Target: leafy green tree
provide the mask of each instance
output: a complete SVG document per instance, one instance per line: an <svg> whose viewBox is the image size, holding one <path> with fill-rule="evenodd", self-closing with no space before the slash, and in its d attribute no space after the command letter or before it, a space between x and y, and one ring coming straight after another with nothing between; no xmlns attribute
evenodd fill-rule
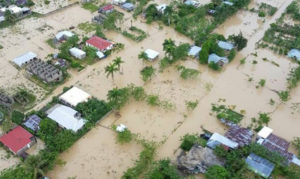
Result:
<svg viewBox="0 0 300 179"><path fill-rule="evenodd" d="M196 134L187 134L185 135L180 139L181 143L180 148L185 151L189 151L193 146L193 145L198 144L198 145L205 146L206 144L207 143Z"/></svg>
<svg viewBox="0 0 300 179"><path fill-rule="evenodd" d="M95 35L102 38L106 38L104 33L103 32L102 28L99 24L98 26L97 24L96 29Z"/></svg>
<svg viewBox="0 0 300 179"><path fill-rule="evenodd" d="M148 58L147 54L143 51L139 53L141 54L138 55L138 58L143 60L147 60Z"/></svg>
<svg viewBox="0 0 300 179"><path fill-rule="evenodd" d="M156 162L154 163L151 170L146 174L146 179L180 179L182 178L179 174L175 166L171 164L170 160L168 159L163 159Z"/></svg>
<svg viewBox="0 0 300 179"><path fill-rule="evenodd" d="M156 7L158 5L154 4L150 4L146 9L145 12L145 16L147 21L145 21L149 24L154 20L158 19L159 17L159 13Z"/></svg>
<svg viewBox="0 0 300 179"><path fill-rule="evenodd" d="M163 44L163 49L165 52L167 56L171 56L171 55L174 51L176 47L175 42L171 39L166 39Z"/></svg>
<svg viewBox="0 0 300 179"><path fill-rule="evenodd" d="M16 123L17 124L21 125L23 121L25 116L24 115L23 113L18 111L14 110L11 115L11 118L12 122Z"/></svg>
<svg viewBox="0 0 300 179"><path fill-rule="evenodd" d="M111 107L118 110L126 104L129 99L130 95L129 91L130 92L128 88L124 88L118 89L119 88L115 88L109 91L108 92L107 98Z"/></svg>
<svg viewBox="0 0 300 179"><path fill-rule="evenodd" d="M243 48L247 46L247 44L248 40L245 38L244 38L242 33L241 32L237 35L233 35L229 36L229 39L234 41L234 43L236 46L238 51L242 50Z"/></svg>
<svg viewBox="0 0 300 179"><path fill-rule="evenodd" d="M205 174L205 178L208 179L229 179L230 177L229 173L225 168L221 166L216 165L211 167L210 167Z"/></svg>
<svg viewBox="0 0 300 179"><path fill-rule="evenodd" d="M32 155L30 156L25 160L24 165L25 170L29 171L27 172L32 172L33 174L33 179L37 179L39 175L40 176L45 176L45 174L42 168L42 167L45 163L45 161L43 161L40 155Z"/></svg>
<svg viewBox="0 0 300 179"><path fill-rule="evenodd" d="M41 120L39 127L40 125L40 130L38 132L38 136L42 139L47 142L49 140L54 136L55 136L58 131L58 127L57 123L50 119L46 118L46 119Z"/></svg>

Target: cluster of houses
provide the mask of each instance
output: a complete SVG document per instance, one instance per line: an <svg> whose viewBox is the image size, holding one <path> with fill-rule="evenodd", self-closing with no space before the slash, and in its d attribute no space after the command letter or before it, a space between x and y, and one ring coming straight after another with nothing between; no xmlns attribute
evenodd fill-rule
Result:
<svg viewBox="0 0 300 179"><path fill-rule="evenodd" d="M17 18L20 18L28 15L31 14L31 9L28 7L20 7L16 5L11 5L7 7L1 7L0 5L0 23L6 20L5 14L7 10L8 11L12 14Z"/></svg>
<svg viewBox="0 0 300 179"><path fill-rule="evenodd" d="M222 67L224 65L229 63L229 61L227 57L221 57L214 53L210 54L209 53L208 62L209 63L211 63L212 62L217 64ZM226 41L218 41L218 46L224 50L226 51L230 51L236 47L233 46L235 45L231 43ZM188 55L194 57L194 58L198 58L199 56L199 54L202 48L198 46L194 45L195 46L191 46L189 50Z"/></svg>
<svg viewBox="0 0 300 179"><path fill-rule="evenodd" d="M232 125L229 129L224 136L217 133L202 135L200 136L208 140L205 148L198 145L194 145L189 152L183 152L178 156L177 160L178 164L178 168L187 173L195 174L198 173L205 173L210 166L217 165L224 166L224 161L216 156L213 151L217 146L222 146L226 150L232 150L249 145L253 142L254 133L249 129L241 127L237 125ZM287 160L287 164L293 163L300 166L300 160L293 154L288 151L289 146L289 142L276 135L272 133L274 131L267 127L263 127L257 134L256 143L263 146L271 152L275 152ZM252 152L245 160L246 163L249 169L261 176L265 178L269 178L275 166L276 165L266 159L259 156Z"/></svg>
<svg viewBox="0 0 300 179"><path fill-rule="evenodd" d="M82 118L80 113L73 109L79 103L88 101L92 96L77 87L73 87L67 91L60 96L59 95L60 104L56 104L48 110L46 112L48 118L54 121L62 128L76 132L82 128L86 122L86 120ZM25 129L31 130L33 134L40 129L39 125L42 120L38 115L34 114L27 117L23 124L24 127L20 126L17 126L5 134L0 137L0 142L9 150L16 155L23 157L27 156L26 150L28 149L36 143L36 139L34 135L33 135Z"/></svg>
<svg viewBox="0 0 300 179"><path fill-rule="evenodd" d="M40 59L38 59L36 54L32 52L28 52L14 59L13 58L13 62L17 67L21 68L25 67L25 68L29 74L35 75L41 80L47 83L58 82L63 80L63 72L59 69L53 65L44 61L43 61Z"/></svg>

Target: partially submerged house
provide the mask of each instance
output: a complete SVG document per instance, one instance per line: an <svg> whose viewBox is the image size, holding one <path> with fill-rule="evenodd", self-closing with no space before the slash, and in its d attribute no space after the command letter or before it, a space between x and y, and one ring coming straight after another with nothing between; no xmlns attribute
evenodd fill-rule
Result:
<svg viewBox="0 0 300 179"><path fill-rule="evenodd" d="M47 117L58 123L61 127L66 129L71 130L74 132L76 132L82 128L86 122L86 120L82 118L80 113L73 109L67 106L59 104L57 104L54 106L45 113L47 113Z"/></svg>
<svg viewBox="0 0 300 179"><path fill-rule="evenodd" d="M0 23L4 21L5 21L4 12L0 11Z"/></svg>
<svg viewBox="0 0 300 179"><path fill-rule="evenodd" d="M75 34L69 31L62 31L58 32L55 36L54 42L55 41L56 42L60 42L68 39L74 36Z"/></svg>
<svg viewBox="0 0 300 179"><path fill-rule="evenodd" d="M36 143L36 140L34 136L30 133L20 126L17 126L6 134L0 137L0 142L4 145L12 152L17 155L21 155L34 144Z"/></svg>
<svg viewBox="0 0 300 179"><path fill-rule="evenodd" d="M300 50L296 49L293 49L288 52L288 57L296 59L298 61L300 61Z"/></svg>
<svg viewBox="0 0 300 179"><path fill-rule="evenodd" d="M126 2L126 0L112 0L112 4L119 5L120 5Z"/></svg>
<svg viewBox="0 0 300 179"><path fill-rule="evenodd" d="M215 149L216 147L221 145L222 146L226 149L236 149L238 147L238 143L224 136L217 133L213 133L213 134L207 142L207 146L210 148Z"/></svg>
<svg viewBox="0 0 300 179"><path fill-rule="evenodd" d="M1 92L0 93L0 106L6 107L7 108L11 108L11 106L12 106L14 102L13 98Z"/></svg>
<svg viewBox="0 0 300 179"><path fill-rule="evenodd" d="M211 63L212 62L217 64L222 67L223 66L226 64L230 63L229 62L228 58L224 57L221 57L214 53L212 54L210 54L208 58L208 63Z"/></svg>
<svg viewBox="0 0 300 179"><path fill-rule="evenodd" d="M231 140L237 143L238 143L239 147L243 147L247 145L251 144L253 135L254 135L252 131L249 129L241 127L237 125L232 125L229 129L225 134L225 138L226 137Z"/></svg>
<svg viewBox="0 0 300 179"><path fill-rule="evenodd" d="M14 60L13 58L13 62L19 67L22 67L27 64L35 58L38 56L34 53L32 52L28 52L20 56L15 58Z"/></svg>
<svg viewBox="0 0 300 179"><path fill-rule="evenodd" d="M29 62L26 68L28 72L29 72L32 74L37 76L38 78L47 83L63 81L63 72L59 69L55 67L56 66L36 58Z"/></svg>
<svg viewBox="0 0 300 179"><path fill-rule="evenodd" d="M74 57L78 59L84 59L86 56L86 52L85 52L82 50L78 48L74 47L70 49L69 50L70 54Z"/></svg>
<svg viewBox="0 0 300 179"><path fill-rule="evenodd" d="M59 100L64 104L70 106L76 107L78 103L87 102L91 97L91 95L80 89L74 86L75 87L73 87L64 93L59 97Z"/></svg>
<svg viewBox="0 0 300 179"><path fill-rule="evenodd" d="M275 165L269 161L252 153L246 158L246 163L249 169L256 173L257 174L265 178L269 178L271 174L274 169Z"/></svg>
<svg viewBox="0 0 300 179"><path fill-rule="evenodd" d="M101 24L108 18L104 15L102 14L98 14L92 18L92 22L99 24Z"/></svg>
<svg viewBox="0 0 300 179"><path fill-rule="evenodd" d="M143 52L146 54L149 61L154 61L157 57L158 59L159 54L160 53L151 49L147 49Z"/></svg>
<svg viewBox="0 0 300 179"><path fill-rule="evenodd" d="M98 12L106 15L114 11L114 6L110 4L109 4L107 5L106 5L102 7L98 10Z"/></svg>
<svg viewBox="0 0 300 179"><path fill-rule="evenodd" d="M200 3L198 1L194 0L185 0L184 3L186 5L194 6L195 7L199 7L200 5Z"/></svg>
<svg viewBox="0 0 300 179"><path fill-rule="evenodd" d="M192 46L189 50L188 55L190 56L197 57L199 54L201 50L201 47L197 46L193 45L195 46Z"/></svg>
<svg viewBox="0 0 300 179"><path fill-rule="evenodd" d="M165 9L167 8L167 4L160 4L162 5L157 5L156 8L159 13L164 14Z"/></svg>
<svg viewBox="0 0 300 179"><path fill-rule="evenodd" d="M97 36L94 36L92 37L88 40L86 41L86 45L89 46L93 47L102 52L104 52L108 50L111 50L113 48L113 44L107 40L104 39Z"/></svg>
<svg viewBox="0 0 300 179"><path fill-rule="evenodd" d="M219 41L218 44L219 47L225 50L229 51L233 49L234 47L235 46L231 43L224 41Z"/></svg>
<svg viewBox="0 0 300 179"><path fill-rule="evenodd" d="M30 116L29 116L23 124L23 125L32 130L36 132L37 131L40 129L39 125L42 119L38 116L35 114Z"/></svg>
<svg viewBox="0 0 300 179"><path fill-rule="evenodd" d="M177 164L179 169L185 173L193 174L204 173L206 172L208 168L212 166L217 165L221 166L225 163L215 155L213 150L209 148L200 146L201 145L194 145L187 153L183 151L180 154L177 158Z"/></svg>
<svg viewBox="0 0 300 179"><path fill-rule="evenodd" d="M280 137L273 134L272 135L273 130L268 127L264 126L259 132L258 134L259 140L258 138L257 143L263 146L272 152L276 152L283 157L288 161L288 163L292 162L293 158L296 157L295 155L289 152L288 151L289 145L290 143L284 139Z"/></svg>
<svg viewBox="0 0 300 179"><path fill-rule="evenodd" d="M129 2L123 4L122 3L121 8L127 11L133 11L135 7L134 4L133 4Z"/></svg>
<svg viewBox="0 0 300 179"><path fill-rule="evenodd" d="M223 4L230 6L233 6L235 4L233 2L227 1L223 1Z"/></svg>

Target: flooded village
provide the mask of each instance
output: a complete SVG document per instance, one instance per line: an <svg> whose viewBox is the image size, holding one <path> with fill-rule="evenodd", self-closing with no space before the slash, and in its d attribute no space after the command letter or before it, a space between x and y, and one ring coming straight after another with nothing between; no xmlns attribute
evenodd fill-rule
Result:
<svg viewBox="0 0 300 179"><path fill-rule="evenodd" d="M23 179L42 178L59 179L158 178L196 178L219 179L242 178L300 178L300 109L300 0L105 0L68 1L64 0L44 1L31 0L17 1L0 1L0 179Z"/></svg>

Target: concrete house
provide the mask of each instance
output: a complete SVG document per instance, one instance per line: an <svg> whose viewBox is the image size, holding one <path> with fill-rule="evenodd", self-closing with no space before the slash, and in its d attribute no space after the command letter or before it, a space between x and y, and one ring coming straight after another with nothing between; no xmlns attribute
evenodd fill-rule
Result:
<svg viewBox="0 0 300 179"><path fill-rule="evenodd" d="M55 42L60 42L68 39L75 35L75 34L69 31L62 31L58 33L55 35L54 43Z"/></svg>
<svg viewBox="0 0 300 179"><path fill-rule="evenodd" d="M38 116L35 114L30 116L29 116L23 124L23 125L32 130L36 132L37 131L38 131L40 127L39 126L40 123L42 119Z"/></svg>
<svg viewBox="0 0 300 179"><path fill-rule="evenodd" d="M86 45L89 46L93 47L100 51L100 52L104 52L108 50L111 50L113 48L113 44L107 40L104 39L97 36L94 36L92 37L88 40L86 41Z"/></svg>
<svg viewBox="0 0 300 179"><path fill-rule="evenodd" d="M38 78L47 83L56 82L63 80L63 72L59 69L57 68L53 65L36 58L34 60L29 63L28 64L26 68L28 72L32 74L37 76Z"/></svg>
<svg viewBox="0 0 300 179"><path fill-rule="evenodd" d="M195 46L192 46L189 50L188 55L193 57L197 57L199 54L201 50L201 47L197 46L193 45Z"/></svg>
<svg viewBox="0 0 300 179"><path fill-rule="evenodd" d="M70 49L69 50L70 54L74 57L78 59L84 59L86 56L86 52L85 52L82 50L75 47L74 47Z"/></svg>
<svg viewBox="0 0 300 179"><path fill-rule="evenodd" d="M123 9L129 12L134 10L135 7L134 4L128 2L121 5L122 10Z"/></svg>
<svg viewBox="0 0 300 179"><path fill-rule="evenodd" d="M114 11L114 6L110 4L106 5L102 7L98 10L98 13L101 13L106 15Z"/></svg>
<svg viewBox="0 0 300 179"><path fill-rule="evenodd" d="M112 0L112 4L119 5L120 5L126 2L126 0Z"/></svg>
<svg viewBox="0 0 300 179"><path fill-rule="evenodd" d="M74 107L78 106L76 105L83 102L87 102L92 96L84 91L74 86L75 87L73 87L64 93L59 97L59 100L66 105Z"/></svg>
<svg viewBox="0 0 300 179"><path fill-rule="evenodd" d="M235 46L231 43L224 41L219 41L218 44L219 47L225 50L229 51L233 49L234 47Z"/></svg>
<svg viewBox="0 0 300 179"><path fill-rule="evenodd" d="M14 60L13 58L13 63L15 63L18 67L22 67L27 64L35 58L38 56L34 53L32 52L28 52L20 56L15 58Z"/></svg>
<svg viewBox="0 0 300 179"><path fill-rule="evenodd" d="M224 67L224 65L229 63L229 60L225 57L221 57L216 54L212 53L214 54L210 54L208 58L208 63L211 63L212 62L217 64L222 67L223 65Z"/></svg>
<svg viewBox="0 0 300 179"><path fill-rule="evenodd" d="M15 154L20 156L21 155L34 144L36 143L36 140L34 136L30 133L20 126L17 126L17 127L13 129L9 132L0 137L0 142L5 146L12 152Z"/></svg>
<svg viewBox="0 0 300 179"><path fill-rule="evenodd" d="M76 132L82 128L86 122L86 120L81 117L80 113L73 109L67 106L59 104L57 104L54 106L45 113L47 113L47 117L58 123L61 127L66 129L71 130L74 132Z"/></svg>
<svg viewBox="0 0 300 179"><path fill-rule="evenodd" d="M226 137L217 133L214 133L210 138L207 143L207 146L210 148L214 149L218 146L221 145L223 146L227 149L236 149L238 147L238 143L233 141Z"/></svg>

